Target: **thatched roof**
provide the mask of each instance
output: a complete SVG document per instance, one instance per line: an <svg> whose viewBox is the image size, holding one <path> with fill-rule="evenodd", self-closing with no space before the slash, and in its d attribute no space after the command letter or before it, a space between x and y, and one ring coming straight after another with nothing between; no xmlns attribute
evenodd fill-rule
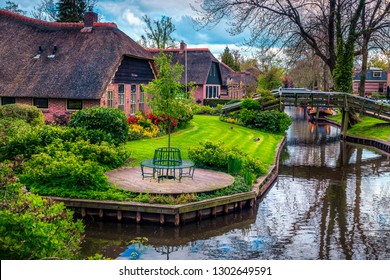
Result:
<svg viewBox="0 0 390 280"><path fill-rule="evenodd" d="M222 79L223 86L227 86L227 85L229 81L233 83L241 84L244 86L256 86L257 82L257 78L252 74L248 72L241 72L235 71L229 67L229 66L222 62L220 62L220 67Z"/></svg>
<svg viewBox="0 0 390 280"><path fill-rule="evenodd" d="M188 69L187 67L188 82L194 82L198 85L206 84L211 66L212 62L218 63L221 74L222 86L227 86L227 82L230 78L235 83L241 83L246 86L256 85L257 81L256 77L247 72L236 72L224 63L218 61L213 55L208 48L186 48L187 56L187 61ZM185 67L185 51L179 48L175 49L166 49L162 51L167 54L171 54L173 63L177 62ZM160 51L156 49L148 49L154 56L158 55ZM185 83L185 74L183 73L180 83Z"/></svg>
<svg viewBox="0 0 390 280"><path fill-rule="evenodd" d="M116 27L115 23L94 23L92 28L84 28L84 23L63 23L49 22L33 19L4 10L0 10L0 96L29 97L91 99L100 99L114 75L122 60L126 56L148 60L152 60L152 56L143 48ZM49 57L56 46L57 49L53 58ZM38 53L40 48L42 52L39 58L34 58Z"/></svg>
<svg viewBox="0 0 390 280"><path fill-rule="evenodd" d="M198 85L202 85L206 83L211 66L213 62L219 63L218 61L212 54L208 48L186 48L187 56L187 82L194 82ZM181 64L181 65L185 66L185 51L178 49L165 49L163 53L172 55L172 62ZM155 49L148 49L154 56L158 55L160 51ZM185 74L184 71L180 81L183 85L185 82Z"/></svg>

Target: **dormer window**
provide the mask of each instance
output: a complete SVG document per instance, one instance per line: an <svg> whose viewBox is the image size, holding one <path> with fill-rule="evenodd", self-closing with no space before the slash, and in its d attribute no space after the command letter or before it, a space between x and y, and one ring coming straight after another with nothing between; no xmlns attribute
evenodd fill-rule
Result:
<svg viewBox="0 0 390 280"><path fill-rule="evenodd" d="M373 77L380 77L378 78L382 77L382 71L373 71Z"/></svg>
<svg viewBox="0 0 390 280"><path fill-rule="evenodd" d="M57 51L57 46L54 46L52 53L47 57L49 58L54 58Z"/></svg>
<svg viewBox="0 0 390 280"><path fill-rule="evenodd" d="M43 51L41 46L40 45L36 54L33 58L35 59L39 59L42 53L42 51Z"/></svg>

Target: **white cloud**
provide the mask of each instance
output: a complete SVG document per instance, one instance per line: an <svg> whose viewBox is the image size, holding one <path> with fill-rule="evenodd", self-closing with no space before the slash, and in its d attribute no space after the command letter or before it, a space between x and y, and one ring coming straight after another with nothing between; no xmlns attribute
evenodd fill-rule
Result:
<svg viewBox="0 0 390 280"><path fill-rule="evenodd" d="M139 26L143 24L143 21L139 18L134 15L130 10L131 9L127 9L123 12L122 17L128 24L135 26Z"/></svg>

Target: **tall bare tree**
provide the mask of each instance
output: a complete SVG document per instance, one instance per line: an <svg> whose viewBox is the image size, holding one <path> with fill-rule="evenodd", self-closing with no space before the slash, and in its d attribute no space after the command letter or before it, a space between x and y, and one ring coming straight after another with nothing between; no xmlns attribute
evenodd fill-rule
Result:
<svg viewBox="0 0 390 280"><path fill-rule="evenodd" d="M176 30L175 26L172 22L172 20L170 17L164 16L159 20L153 20L145 14L142 19L146 24L147 28L145 30L146 35L141 36L142 41L142 45L154 48L162 49L174 47L175 45L175 40L172 36L172 33Z"/></svg>
<svg viewBox="0 0 390 280"><path fill-rule="evenodd" d="M360 43L361 47L360 52L362 56L362 66L360 82L358 91L360 96L365 96L365 89L366 75L368 62L369 50L370 46L374 48L388 48L390 44L389 40L390 18L390 1L382 0L372 0L370 1L366 1L361 17L360 28L361 36Z"/></svg>
<svg viewBox="0 0 390 280"><path fill-rule="evenodd" d="M36 7L35 5L33 9L31 12L32 17L42 20L49 21L56 21L57 17L57 12L56 3L52 0L42 0Z"/></svg>
<svg viewBox="0 0 390 280"><path fill-rule="evenodd" d="M232 35L241 33L249 28L251 35L250 39L245 43L258 47L297 47L301 49L310 48L327 66L332 74L334 82L338 90L350 91L352 83L351 79L353 60L356 50L356 42L362 35L363 28L360 22L362 14L367 3L374 0L314 0L310 1L298 0L204 0L199 9L194 8L198 13L197 22L202 26L213 26L223 20L228 20L231 26L229 30ZM390 0L380 0L388 4Z"/></svg>

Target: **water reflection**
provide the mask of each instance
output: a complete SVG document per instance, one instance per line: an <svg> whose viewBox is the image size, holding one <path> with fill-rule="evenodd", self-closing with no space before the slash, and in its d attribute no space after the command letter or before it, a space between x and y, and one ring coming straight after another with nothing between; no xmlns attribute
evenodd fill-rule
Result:
<svg viewBox="0 0 390 280"><path fill-rule="evenodd" d="M87 241L83 249L86 256L99 252L114 258L133 258L131 252L137 248L128 243L137 236L148 237L148 245L142 247L137 256L141 259L390 259L390 163L386 156L338 141L339 129L326 124L318 125L308 123L305 111L287 107L287 112L293 116L294 122L288 132L288 143L281 156L280 175L277 182L256 208L239 213L178 227L163 227L152 225L118 224L89 222L87 226Z"/></svg>

